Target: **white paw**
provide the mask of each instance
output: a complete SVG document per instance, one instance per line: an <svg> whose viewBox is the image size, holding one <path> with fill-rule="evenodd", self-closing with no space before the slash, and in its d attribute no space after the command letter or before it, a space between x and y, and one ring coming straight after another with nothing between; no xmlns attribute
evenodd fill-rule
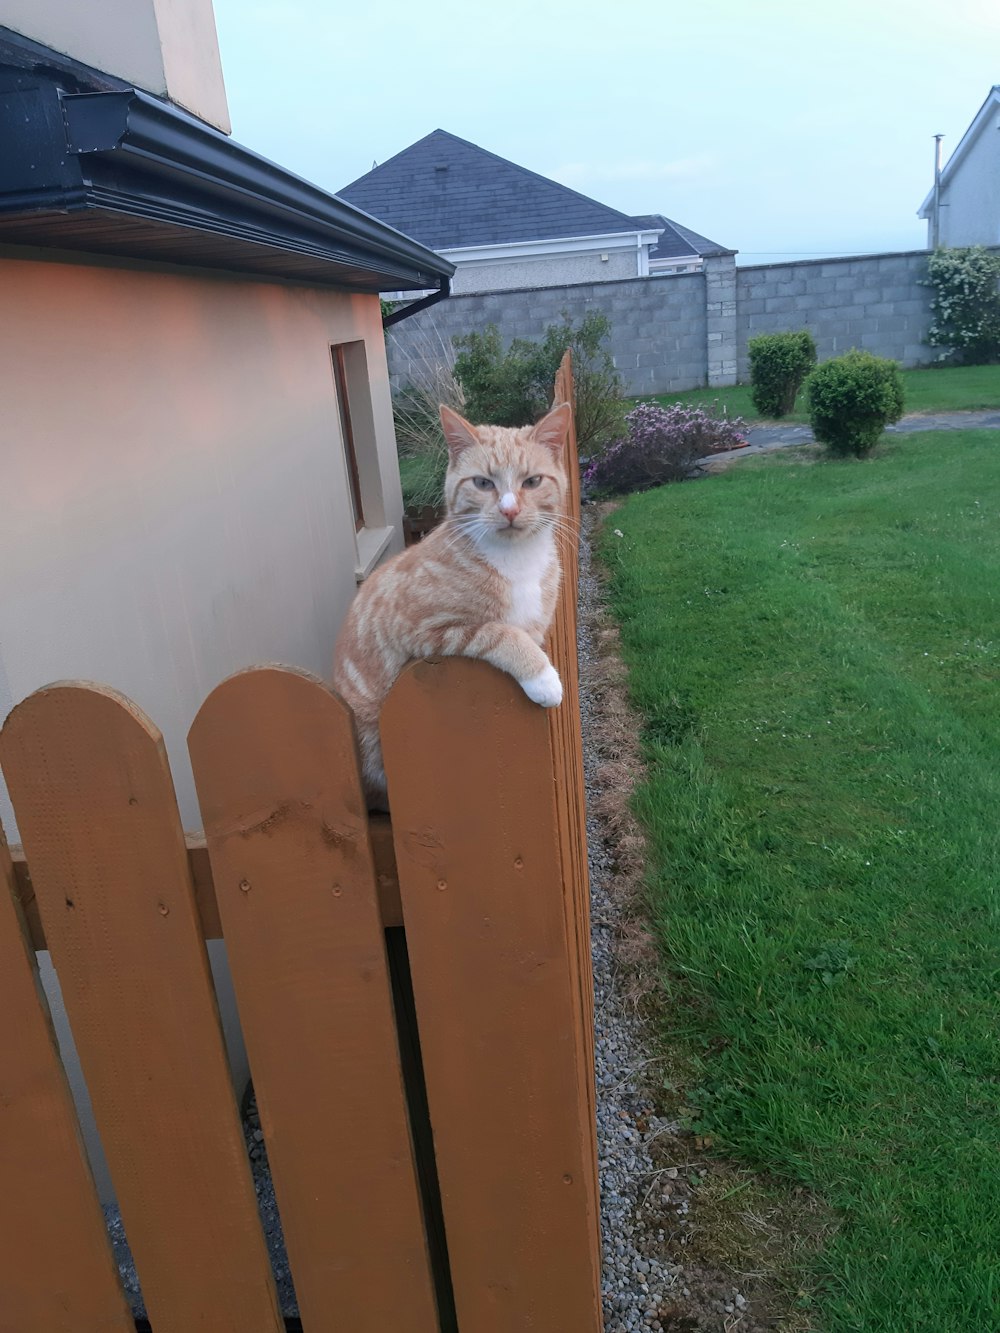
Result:
<svg viewBox="0 0 1000 1333"><path fill-rule="evenodd" d="M549 664L542 672L530 678L520 681L521 686L529 699L547 708L559 705L563 697L563 690L560 678L554 667Z"/></svg>

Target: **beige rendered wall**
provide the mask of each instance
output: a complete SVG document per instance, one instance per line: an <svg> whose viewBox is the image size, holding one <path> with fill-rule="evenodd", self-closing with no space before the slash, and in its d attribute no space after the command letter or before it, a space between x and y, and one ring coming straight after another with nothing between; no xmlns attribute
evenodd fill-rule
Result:
<svg viewBox="0 0 1000 1333"><path fill-rule="evenodd" d="M329 346L362 340L371 390L370 405L353 403L368 524L392 526L386 550L400 548L401 501L378 298L188 272L23 258L0 248L0 722L21 698L45 683L69 677L102 681L128 694L163 731L185 827L201 827L184 738L202 700L223 677L254 662L294 663L328 678L334 635L356 589L357 548ZM224 1020L238 1080L246 1065L215 949ZM0 782L0 816L12 842L18 838L5 790ZM61 1042L69 1039L49 972L47 978ZM82 1098L82 1081L69 1058L74 1091Z"/></svg>
<svg viewBox="0 0 1000 1333"><path fill-rule="evenodd" d="M168 99L227 133L231 129L211 0L102 0L97 4L74 0L0 0L0 24L98 69L128 81L149 92Z"/></svg>

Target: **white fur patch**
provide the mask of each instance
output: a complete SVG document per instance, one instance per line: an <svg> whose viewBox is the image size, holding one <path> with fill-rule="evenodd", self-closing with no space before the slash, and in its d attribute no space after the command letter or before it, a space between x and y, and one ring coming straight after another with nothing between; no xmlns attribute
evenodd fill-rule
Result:
<svg viewBox="0 0 1000 1333"><path fill-rule="evenodd" d="M517 500L512 492L507 492L499 499L498 506L501 512L506 512L517 508Z"/></svg>
<svg viewBox="0 0 1000 1333"><path fill-rule="evenodd" d="M485 541L480 544L480 552L493 568L508 581L510 589L510 604L505 619L507 623L526 629L542 626L542 582L551 571L555 555L553 536L548 528L523 540L510 542L501 540Z"/></svg>
<svg viewBox="0 0 1000 1333"><path fill-rule="evenodd" d="M562 702L563 692L560 678L554 667L550 664L539 674L526 680L519 682L526 695L533 701L546 708L558 706Z"/></svg>

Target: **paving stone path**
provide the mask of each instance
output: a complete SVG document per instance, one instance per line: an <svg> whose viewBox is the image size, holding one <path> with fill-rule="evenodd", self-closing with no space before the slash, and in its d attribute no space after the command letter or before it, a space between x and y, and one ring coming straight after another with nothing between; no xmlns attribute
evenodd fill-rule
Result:
<svg viewBox="0 0 1000 1333"><path fill-rule="evenodd" d="M777 424L750 428L748 432L748 445L744 448L711 455L696 462L693 468L700 473L718 470L736 460L790 446L811 443L814 439L811 429L808 425L794 424ZM975 428L1000 429L1000 410L959 411L931 414L914 414L906 416L894 425L887 427L886 434L902 434Z"/></svg>

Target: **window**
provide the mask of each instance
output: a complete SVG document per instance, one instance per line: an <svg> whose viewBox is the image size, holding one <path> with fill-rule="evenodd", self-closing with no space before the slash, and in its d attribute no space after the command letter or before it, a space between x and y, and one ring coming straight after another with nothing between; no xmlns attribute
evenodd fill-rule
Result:
<svg viewBox="0 0 1000 1333"><path fill-rule="evenodd" d="M365 526L364 507L356 445L352 423L345 351L345 345L336 345L331 348L342 439L348 468L351 501L356 532Z"/></svg>
<svg viewBox="0 0 1000 1333"><path fill-rule="evenodd" d="M358 581L364 579L375 567L390 546L397 529L386 523L386 510L366 348L363 339L330 346L333 384L344 457L344 481L353 520L355 547L355 573Z"/></svg>

